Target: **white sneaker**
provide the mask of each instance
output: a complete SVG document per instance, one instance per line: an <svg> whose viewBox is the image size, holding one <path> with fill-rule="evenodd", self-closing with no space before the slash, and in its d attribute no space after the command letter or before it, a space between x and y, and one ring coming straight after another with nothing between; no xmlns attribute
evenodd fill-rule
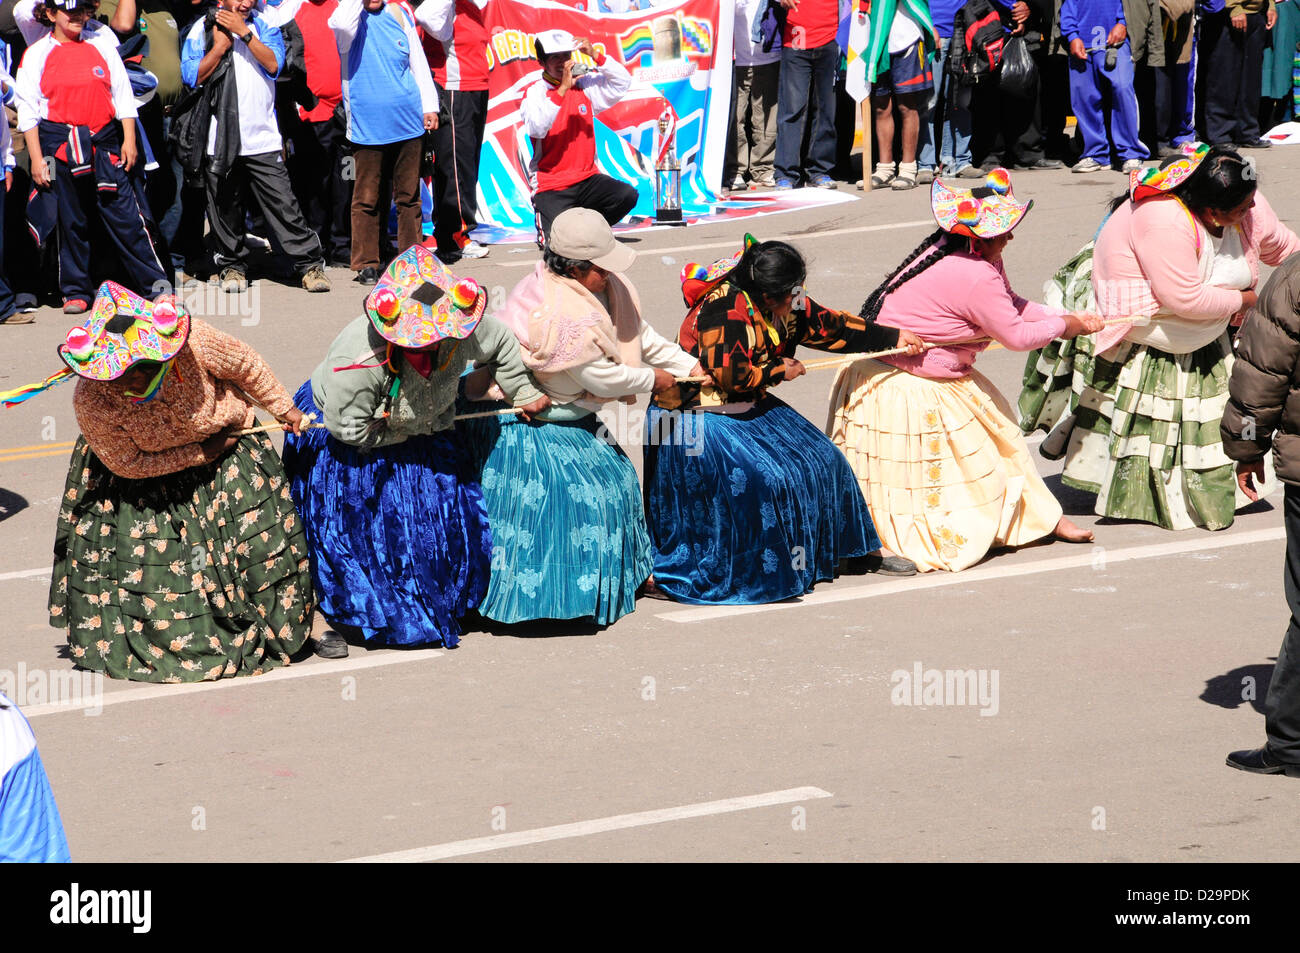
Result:
<svg viewBox="0 0 1300 953"><path fill-rule="evenodd" d="M1134 158L1125 161L1120 169L1122 173L1127 174L1133 171L1141 170L1143 166L1142 160Z"/></svg>
<svg viewBox="0 0 1300 953"><path fill-rule="evenodd" d="M744 191L749 188L743 175L737 174L732 182L730 186L731 191Z"/></svg>
<svg viewBox="0 0 1300 953"><path fill-rule="evenodd" d="M1102 165L1094 159L1090 158L1083 158L1076 163L1070 170L1074 173L1091 173L1096 172L1102 169Z"/></svg>
<svg viewBox="0 0 1300 953"><path fill-rule="evenodd" d="M462 258L477 259L488 257L491 248L471 240L459 250Z"/></svg>

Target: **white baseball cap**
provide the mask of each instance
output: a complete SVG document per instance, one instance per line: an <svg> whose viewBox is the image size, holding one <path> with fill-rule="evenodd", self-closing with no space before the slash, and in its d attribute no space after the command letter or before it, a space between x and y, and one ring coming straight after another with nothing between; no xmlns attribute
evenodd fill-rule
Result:
<svg viewBox="0 0 1300 953"><path fill-rule="evenodd" d="M553 253L572 260L588 261L608 271L622 273L629 269L635 260L636 252L616 239L610 226L603 215L591 209L575 207L565 210L553 220L547 245Z"/></svg>
<svg viewBox="0 0 1300 953"><path fill-rule="evenodd" d="M575 37L569 32L562 30L548 30L539 32L535 35L536 45L541 55L548 56L553 54L573 51L576 47Z"/></svg>

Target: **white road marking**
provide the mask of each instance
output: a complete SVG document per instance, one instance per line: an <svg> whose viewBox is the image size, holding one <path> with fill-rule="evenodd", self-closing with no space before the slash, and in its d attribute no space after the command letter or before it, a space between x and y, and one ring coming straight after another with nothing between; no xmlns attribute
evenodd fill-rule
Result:
<svg viewBox="0 0 1300 953"><path fill-rule="evenodd" d="M932 219L919 220L819 231L814 231L770 236L770 240L794 241L861 233L894 230L935 225ZM638 249L639 257L662 252L679 252L721 249L736 249L739 243L734 239L729 241L691 245L674 245L655 248ZM535 267L536 258L524 261L497 262L502 267Z"/></svg>
<svg viewBox="0 0 1300 953"><path fill-rule="evenodd" d="M52 572L52 568L48 566L39 568L25 570L5 573L0 574L0 581L28 578L40 576L50 576Z"/></svg>
<svg viewBox="0 0 1300 953"><path fill-rule="evenodd" d="M956 585L969 585L1001 579L1072 569L1092 567L1103 556L1098 547L1088 547L1079 555L1061 558L974 568L955 573L937 572L920 577L815 592L794 600L762 605L733 605L701 607L657 614L657 618L678 623L693 623L741 615L831 604ZM1277 541L1285 538L1284 526L1229 535L1207 534L1191 540L1103 551L1106 569L1115 563Z"/></svg>
<svg viewBox="0 0 1300 953"><path fill-rule="evenodd" d="M23 714L30 718L124 703L166 698L198 692L209 692L251 685L260 685L298 678L327 675L338 675L383 666L421 661L438 657L444 653L441 649L414 650L390 650L376 649L358 657L341 660L314 660L310 663L298 663L285 668L274 669L261 676L227 678L216 681L178 684L152 684L136 688L102 693L99 698L82 699L71 703L52 703L23 709Z"/></svg>
<svg viewBox="0 0 1300 953"><path fill-rule="evenodd" d="M340 863L408 863L427 862L455 857L686 819L734 812L807 800L833 797L831 793L816 787L798 788L602 818L517 832L501 834L346 860Z"/></svg>

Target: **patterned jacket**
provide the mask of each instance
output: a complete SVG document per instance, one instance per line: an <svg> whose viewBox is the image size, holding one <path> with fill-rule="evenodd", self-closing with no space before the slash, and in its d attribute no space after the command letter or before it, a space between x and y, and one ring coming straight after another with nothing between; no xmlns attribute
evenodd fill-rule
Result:
<svg viewBox="0 0 1300 953"><path fill-rule="evenodd" d="M792 358L798 345L831 352L850 353L888 349L897 345L898 329L867 323L861 317L823 307L806 296L782 323L765 316L740 287L725 279L706 294L688 314L678 334L678 344L701 362L717 386L683 383L657 395L653 403L665 409L684 409L760 400L768 388L785 380L783 359Z"/></svg>

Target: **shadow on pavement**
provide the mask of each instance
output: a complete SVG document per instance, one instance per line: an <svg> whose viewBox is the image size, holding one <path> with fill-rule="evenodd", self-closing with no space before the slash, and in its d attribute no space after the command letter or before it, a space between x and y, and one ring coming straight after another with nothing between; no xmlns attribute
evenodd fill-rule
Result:
<svg viewBox="0 0 1300 953"><path fill-rule="evenodd" d="M1199 697L1203 701L1227 709L1235 709L1248 702L1258 714L1264 714L1264 703L1274 666L1258 664L1238 667L1224 674L1215 676L1207 680L1205 689ZM1269 661L1276 662L1275 656Z"/></svg>

